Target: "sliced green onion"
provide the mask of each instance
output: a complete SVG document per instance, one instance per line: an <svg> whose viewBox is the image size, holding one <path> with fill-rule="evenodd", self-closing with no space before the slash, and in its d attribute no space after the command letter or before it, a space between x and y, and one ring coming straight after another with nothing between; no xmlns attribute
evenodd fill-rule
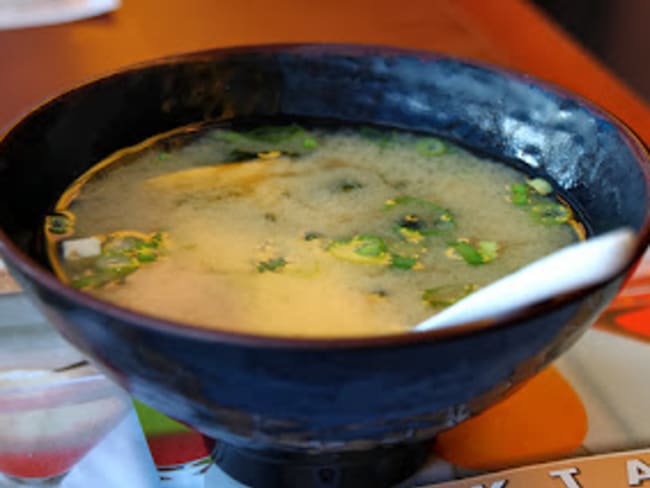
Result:
<svg viewBox="0 0 650 488"><path fill-rule="evenodd" d="M156 261L158 257L157 253L150 249L142 249L135 252L135 256L138 262L142 263L146 263Z"/></svg>
<svg viewBox="0 0 650 488"><path fill-rule="evenodd" d="M450 246L453 250L458 255L470 265L478 265L483 264L483 258L477 249L469 243L464 241L450 242Z"/></svg>
<svg viewBox="0 0 650 488"><path fill-rule="evenodd" d="M384 241L379 237L367 235L362 235L354 239L355 244L354 252L359 255L370 257L376 257L381 255L385 252L386 248Z"/></svg>
<svg viewBox="0 0 650 488"><path fill-rule="evenodd" d="M554 202L546 202L533 205L530 210L532 217L539 222L548 225L554 225L566 223L570 220L572 215L571 211L567 206Z"/></svg>
<svg viewBox="0 0 650 488"><path fill-rule="evenodd" d="M517 183L513 183L510 188L511 192L510 197L512 203L518 206L527 206L530 202L530 197L529 188L525 184Z"/></svg>
<svg viewBox="0 0 650 488"><path fill-rule="evenodd" d="M107 283L112 280L104 275L93 273L74 278L73 278L71 282L72 286L78 289L87 288L99 288Z"/></svg>
<svg viewBox="0 0 650 488"><path fill-rule="evenodd" d="M50 233L58 235L66 235L74 233L74 216L68 212L64 212L60 213L52 214L46 217L46 228Z"/></svg>
<svg viewBox="0 0 650 488"><path fill-rule="evenodd" d="M314 149L318 147L318 143L316 139L312 137L305 137L303 140L303 147L306 149Z"/></svg>
<svg viewBox="0 0 650 488"><path fill-rule="evenodd" d="M149 263L157 260L161 255L164 236L161 232L149 234L133 231L117 231L104 238L100 236L95 238L103 241L101 248L101 255L93 259L91 263L79 274L71 278L72 285L78 288L97 288L113 282L122 282L124 278L139 269L142 264Z"/></svg>
<svg viewBox="0 0 650 488"><path fill-rule="evenodd" d="M547 195L553 192L553 188L549 182L544 179L540 178L532 178L534 179L526 180L526 184L539 194L543 195Z"/></svg>
<svg viewBox="0 0 650 488"><path fill-rule="evenodd" d="M247 157L270 153L277 151L281 153L293 155L300 155L308 153L318 147L318 141L315 136L297 124L282 126L264 126L246 131L219 130L214 132L211 137L226 144L231 152L231 157L237 159L243 159Z"/></svg>
<svg viewBox="0 0 650 488"><path fill-rule="evenodd" d="M139 238L131 235L109 237L103 245L102 247L102 251L107 254L120 253L125 253L136 250L144 245L146 239Z"/></svg>
<svg viewBox="0 0 650 488"><path fill-rule="evenodd" d="M378 145L383 148L390 144L393 140L395 136L393 132L380 130L373 127L368 126L364 126L359 129L359 134L364 138Z"/></svg>
<svg viewBox="0 0 650 488"><path fill-rule="evenodd" d="M438 235L452 230L455 226L454 218L451 211L430 201L410 196L400 196L385 202L384 210L398 209L404 211L397 220L396 225L396 230L399 234L408 239L417 239L416 232L423 236L432 235Z"/></svg>
<svg viewBox="0 0 650 488"><path fill-rule="evenodd" d="M413 243L419 243L424 239L424 235L420 231L411 229L407 227L397 226L397 232L407 241Z"/></svg>
<svg viewBox="0 0 650 488"><path fill-rule="evenodd" d="M448 244L454 253L462 258L466 262L471 265L479 265L487 263L497 258L498 243L491 241L478 241L475 245L465 240L458 240Z"/></svg>
<svg viewBox="0 0 650 488"><path fill-rule="evenodd" d="M498 243L494 241L479 241L477 247L479 253L483 259L483 263L489 262L497 258L498 254Z"/></svg>
<svg viewBox="0 0 650 488"><path fill-rule="evenodd" d="M157 232L152 235L150 239L145 245L149 245L152 247L157 248L161 246L164 240L164 236L161 232Z"/></svg>
<svg viewBox="0 0 650 488"><path fill-rule="evenodd" d="M416 145L417 152L421 155L427 157L436 157L441 155L446 152L446 144L439 139L431 137L424 138L420 138Z"/></svg>
<svg viewBox="0 0 650 488"><path fill-rule="evenodd" d="M116 278L120 278L128 275L134 272L138 269L139 265L136 259L125 255L102 255L95 262L95 268L100 271L105 272Z"/></svg>
<svg viewBox="0 0 650 488"><path fill-rule="evenodd" d="M359 235L349 239L336 240L330 243L327 248L328 252L337 258L357 263L378 264L390 264L390 257L386 251L386 243L379 237L371 235Z"/></svg>
<svg viewBox="0 0 650 488"><path fill-rule="evenodd" d="M473 284L466 284L462 285L445 285L425 290L422 295L422 300L429 306L436 308L446 307L452 305L461 299L464 298L476 290L478 287Z"/></svg>
<svg viewBox="0 0 650 488"><path fill-rule="evenodd" d="M391 254L391 267L399 269L408 270L412 269L418 262L417 258L411 257L402 256L397 254Z"/></svg>

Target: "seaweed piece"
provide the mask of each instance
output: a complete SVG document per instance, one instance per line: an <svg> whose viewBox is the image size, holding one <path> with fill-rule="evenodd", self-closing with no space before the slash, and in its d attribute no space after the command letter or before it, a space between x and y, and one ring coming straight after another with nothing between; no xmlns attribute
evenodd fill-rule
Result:
<svg viewBox="0 0 650 488"><path fill-rule="evenodd" d="M257 265L257 270L259 273L270 272L276 272L284 268L288 264L285 258L281 257L273 258L264 261L260 261Z"/></svg>
<svg viewBox="0 0 650 488"><path fill-rule="evenodd" d="M437 235L447 233L455 227L455 223L453 215L451 211L430 201L410 196L400 196L385 202L384 209L388 211L393 210L401 210L402 214L397 218L395 229L397 233L408 239L415 240L424 236Z"/></svg>

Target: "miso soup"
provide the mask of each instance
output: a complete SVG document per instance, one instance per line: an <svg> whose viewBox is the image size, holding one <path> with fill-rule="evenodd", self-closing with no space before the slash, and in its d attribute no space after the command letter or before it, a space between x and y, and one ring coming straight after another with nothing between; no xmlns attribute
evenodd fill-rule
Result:
<svg viewBox="0 0 650 488"><path fill-rule="evenodd" d="M97 164L66 191L45 223L48 251L54 269L63 280L102 299L148 314L202 327L264 335L326 337L376 335L406 331L424 319L487 284L584 236L570 206L559 196L548 178L523 173L503 163L481 158L447 141L419 134L368 127L308 128L291 125L236 129L211 126L185 127L126 149Z"/></svg>

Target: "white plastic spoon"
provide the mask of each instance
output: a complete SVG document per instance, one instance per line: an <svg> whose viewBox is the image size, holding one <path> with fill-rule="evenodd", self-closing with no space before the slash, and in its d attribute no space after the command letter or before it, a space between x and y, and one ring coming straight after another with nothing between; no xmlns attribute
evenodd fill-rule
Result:
<svg viewBox="0 0 650 488"><path fill-rule="evenodd" d="M600 283L616 275L629 263L636 246L636 233L626 228L622 228L563 248L528 265L481 289L415 326L413 331L426 331L450 327L470 322L496 318L510 313L518 309L547 300L561 294Z"/></svg>

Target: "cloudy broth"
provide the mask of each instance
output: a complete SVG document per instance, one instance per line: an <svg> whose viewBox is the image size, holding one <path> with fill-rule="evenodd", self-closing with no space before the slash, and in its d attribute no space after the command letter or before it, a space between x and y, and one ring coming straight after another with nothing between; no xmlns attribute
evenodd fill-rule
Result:
<svg viewBox="0 0 650 488"><path fill-rule="evenodd" d="M570 207L563 202L546 179L530 176L499 162L482 159L446 141L417 134L365 127L338 129L306 129L296 124L238 130L210 127L184 128L126 149L94 167L69 188L45 223L50 259L61 279L102 299L158 317L209 328L275 336L330 337L376 335L406 331L424 319L479 288L581 237L582 233Z"/></svg>

